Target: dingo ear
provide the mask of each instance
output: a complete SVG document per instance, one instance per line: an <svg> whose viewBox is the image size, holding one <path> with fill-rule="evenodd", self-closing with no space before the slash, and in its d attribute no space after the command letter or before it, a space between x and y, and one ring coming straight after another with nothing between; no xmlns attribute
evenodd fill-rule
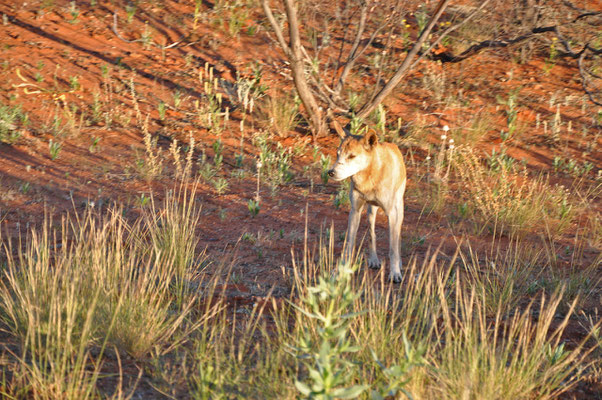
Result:
<svg viewBox="0 0 602 400"><path fill-rule="evenodd" d="M349 132L348 132L343 128L340 125L336 120L332 119L332 124L334 127L337 133L341 139L345 139L348 136L350 136Z"/></svg>
<svg viewBox="0 0 602 400"><path fill-rule="evenodd" d="M330 108L327 112L329 118L335 130L341 139L345 139L348 136L350 136L350 132L340 126L340 125L336 120Z"/></svg>
<svg viewBox="0 0 602 400"><path fill-rule="evenodd" d="M373 148L378 142L378 137L375 132L372 130L365 134L364 138L364 142L365 146L369 149Z"/></svg>

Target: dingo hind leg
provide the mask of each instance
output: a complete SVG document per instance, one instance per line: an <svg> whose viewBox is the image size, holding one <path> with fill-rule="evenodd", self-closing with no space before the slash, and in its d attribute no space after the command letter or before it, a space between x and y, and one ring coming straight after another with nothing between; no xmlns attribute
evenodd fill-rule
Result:
<svg viewBox="0 0 602 400"><path fill-rule="evenodd" d="M400 283L402 278L401 273L401 269L402 263L400 254L401 236L401 231L404 215L403 190L397 202L389 213L389 234L390 246L389 250L390 268L390 280L395 283Z"/></svg>
<svg viewBox="0 0 602 400"><path fill-rule="evenodd" d="M370 226L371 243L369 259L368 260L368 266L373 269L378 269L381 267L381 263L378 257L376 249L376 239L375 228L376 218L378 210L378 206L372 205L368 205L368 215Z"/></svg>

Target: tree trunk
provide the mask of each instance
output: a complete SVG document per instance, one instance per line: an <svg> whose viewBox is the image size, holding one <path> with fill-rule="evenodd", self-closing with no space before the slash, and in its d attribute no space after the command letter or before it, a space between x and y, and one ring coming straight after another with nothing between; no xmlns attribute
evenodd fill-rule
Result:
<svg viewBox="0 0 602 400"><path fill-rule="evenodd" d="M305 72L302 48L300 40L298 19L294 0L284 0L285 10L289 27L289 43L287 46L279 26L274 17L268 4L268 0L262 0L262 5L267 17L275 32L279 43L290 62L294 82L297 92L306 111L311 126L312 134L314 138L322 136L327 132L326 125L321 107L318 104L309 86Z"/></svg>

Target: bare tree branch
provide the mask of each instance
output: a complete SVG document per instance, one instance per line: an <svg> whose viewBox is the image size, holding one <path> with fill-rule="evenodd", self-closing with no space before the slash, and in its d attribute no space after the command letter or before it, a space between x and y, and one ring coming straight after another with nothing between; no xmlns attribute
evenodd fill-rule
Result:
<svg viewBox="0 0 602 400"><path fill-rule="evenodd" d="M290 58L291 49L290 49L285 40L281 29L274 17L270 7L269 8L268 0L260 0L265 13L276 35L279 44L285 53L286 56Z"/></svg>
<svg viewBox="0 0 602 400"><path fill-rule="evenodd" d="M504 48L530 40L540 35L553 34L558 40L556 48L558 57L570 57L578 61L583 88L593 103L600 105L602 92L597 85L599 79L590 65L592 59L602 55L602 50L581 39L577 41L564 29L572 24L577 28L582 28L584 21L587 26L585 30L579 30L578 34L588 34L588 29L602 23L597 20L602 12L578 9L579 15L573 17L569 11L562 22L544 21L547 15L542 12L546 0L524 0L519 11L513 14L504 31L509 32L508 37L495 36L491 39L478 42L456 55L445 52L433 56L431 51L447 37L474 18L491 4L492 0L480 0L477 6L461 14L463 19L448 28L437 31L437 38L431 43L427 42L431 33L452 0L439 0L428 21L390 79L381 87L381 75L384 70L382 64L372 66L369 70L373 73L378 70L373 88L363 88L372 92L372 97L364 103L357 114L358 118L366 118L397 86L410 69L414 68L420 60L429 55L444 62L459 62L475 55L486 49ZM318 49L305 49L301 43L299 18L295 5L295 0L282 0L288 24L288 39L269 8L268 0L260 0L266 15L289 62L293 80L306 112L315 137L325 132L327 125L321 105L325 108L329 121L333 110L348 117L351 112L349 105L340 95L351 72L362 55L367 52L382 30L391 27L391 33L395 32L392 22L400 13L397 8L375 13L378 17L375 24L372 18L375 7L384 4L375 0L362 0L344 11L350 18L340 22L346 27L336 62L328 65L335 70L323 70L319 55L323 44L314 44ZM388 57L391 43L388 39L384 45L384 58ZM351 29L352 24L348 22L352 18L356 20L357 29ZM309 56L308 50L316 52L313 57ZM372 33L366 34L369 26ZM345 48L350 49L344 55Z"/></svg>
<svg viewBox="0 0 602 400"><path fill-rule="evenodd" d="M484 49L497 48L503 48L525 41L543 33L553 32L559 40L564 49L564 55L576 59L578 59L585 50L587 45L581 50L577 52L573 50L569 40L562 35L559 29L562 26L572 25L583 18L594 16L602 15L602 12L585 12L572 20L564 24L558 24L549 26L537 27L531 29L531 31L517 37L510 39L486 40L473 45L458 55L442 54L439 59L443 62L459 62L477 54Z"/></svg>
<svg viewBox="0 0 602 400"><path fill-rule="evenodd" d="M140 42L143 40L141 39L129 40L122 37L118 31L117 24L118 17L116 12L113 15L113 20L112 29L115 35L121 40L127 43L133 43Z"/></svg>
<svg viewBox="0 0 602 400"><path fill-rule="evenodd" d="M358 113L358 118L364 118L369 115L372 110L378 106L383 100L399 83L410 67L413 60L428 37L431 31L445 10L451 0L440 0L431 19L428 24L421 33L419 37L410 51L406 56L404 60L393 76L374 98L365 104Z"/></svg>
<svg viewBox="0 0 602 400"><path fill-rule="evenodd" d="M363 2L360 14L360 19L357 32L351 49L347 59L344 63L344 67L338 80L334 88L335 91L338 95L342 89L345 80L347 76L351 70L356 59L356 56L359 45L365 29L366 22L368 11L368 6L366 2Z"/></svg>
<svg viewBox="0 0 602 400"><path fill-rule="evenodd" d="M290 62L294 83L302 103L308 114L312 129L312 136L315 138L322 135L326 132L326 127L322 115L322 110L319 106L308 84L303 61L302 46L300 40L298 19L294 0L284 0L285 11L287 18L289 29L289 45L287 45L283 35L271 12L269 5L266 0L262 0L262 5L270 22L275 30L279 42Z"/></svg>
<svg viewBox="0 0 602 400"><path fill-rule="evenodd" d="M460 22L448 28L440 34L436 40L424 51L420 54L418 58L412 63L410 69L414 67L425 55L429 54L431 50L437 46L444 38L468 22L482 10L492 0L484 0L479 7L474 10L465 18Z"/></svg>
<svg viewBox="0 0 602 400"><path fill-rule="evenodd" d="M602 15L602 12L586 12L576 17L573 21L574 22L576 22L581 19L593 16L598 16Z"/></svg>
<svg viewBox="0 0 602 400"><path fill-rule="evenodd" d="M341 77L339 81L341 82L341 86L336 93L339 95L347 78L349 73L355 65L356 61L361 57L374 41L376 37L386 25L383 24L374 30L369 39L365 41L365 43L361 49L355 53L355 55L346 62L345 68Z"/></svg>
<svg viewBox="0 0 602 400"><path fill-rule="evenodd" d="M503 48L513 45L531 38L541 33L551 32L555 32L556 26L551 26L547 27L542 27L534 28L529 32L512 39L490 40L486 40L473 45L458 55L452 56L448 54L440 56L441 61L448 62L459 62L477 54L484 49Z"/></svg>
<svg viewBox="0 0 602 400"><path fill-rule="evenodd" d="M602 106L602 101L597 99L595 95L598 93L602 92L599 90L596 92L589 89L589 81L588 74L592 76L597 79L602 79L602 77L600 77L590 71L587 71L583 64L583 62L586 56L586 51L583 51L579 57L578 62L579 72L582 79L582 85L583 89L588 96L591 102L599 106ZM589 43L586 47L586 50L589 46Z"/></svg>
<svg viewBox="0 0 602 400"><path fill-rule="evenodd" d="M301 46L301 50L305 57L306 62L312 67L312 72L314 73L309 74L312 80L316 86L318 86L321 92L327 91L332 96L336 95L333 89L332 89L325 83L319 78L319 71L313 69L314 65L313 61L307 52L304 46Z"/></svg>

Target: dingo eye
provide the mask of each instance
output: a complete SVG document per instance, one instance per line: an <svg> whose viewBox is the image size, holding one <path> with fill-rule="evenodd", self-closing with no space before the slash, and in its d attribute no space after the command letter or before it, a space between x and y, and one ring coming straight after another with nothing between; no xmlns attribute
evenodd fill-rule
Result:
<svg viewBox="0 0 602 400"><path fill-rule="evenodd" d="M356 157L354 154L350 154L348 157L349 161L350 160Z"/></svg>

